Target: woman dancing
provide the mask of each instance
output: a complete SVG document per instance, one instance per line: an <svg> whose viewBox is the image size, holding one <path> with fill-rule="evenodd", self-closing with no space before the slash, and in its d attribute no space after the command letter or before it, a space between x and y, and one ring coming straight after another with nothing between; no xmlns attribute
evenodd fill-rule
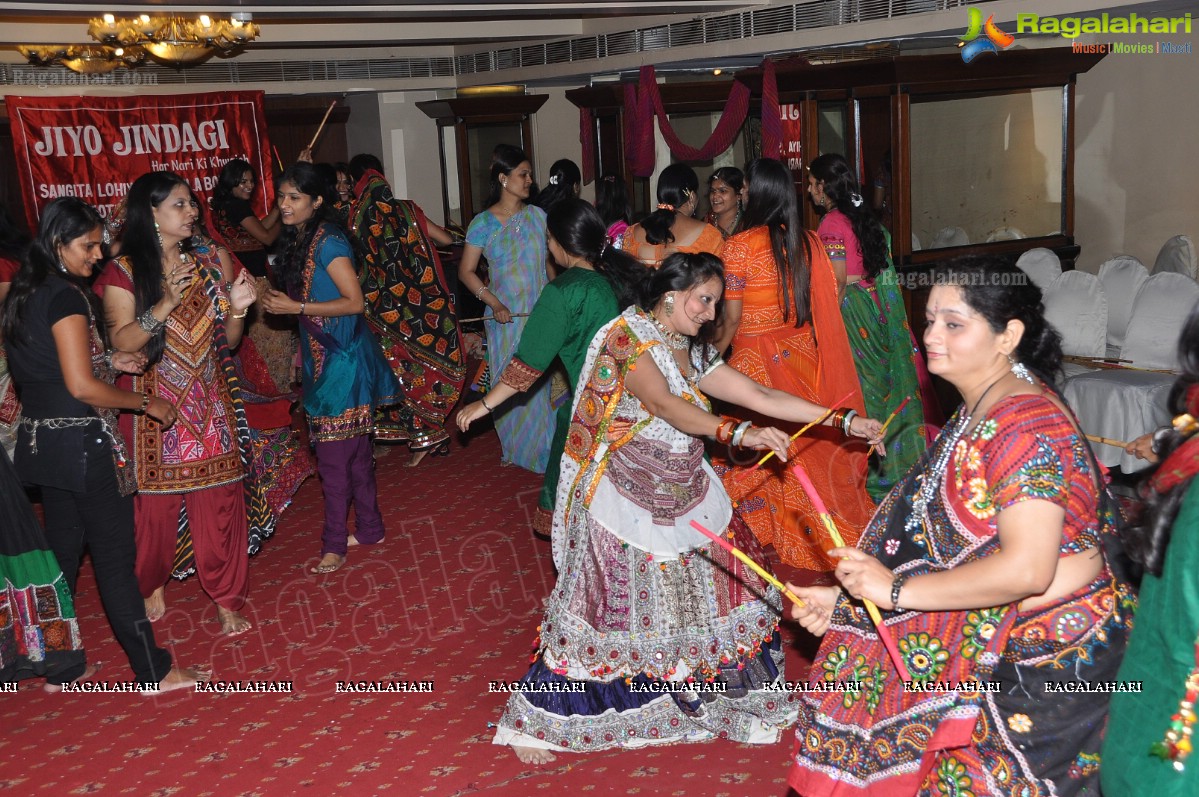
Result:
<svg viewBox="0 0 1199 797"><path fill-rule="evenodd" d="M639 223L627 228L623 235L621 248L636 257L649 267L656 268L671 254L676 252L721 254L724 242L721 232L711 225L693 218L699 203L698 177L690 167L677 162L665 168L660 175L656 188L657 208Z"/></svg>

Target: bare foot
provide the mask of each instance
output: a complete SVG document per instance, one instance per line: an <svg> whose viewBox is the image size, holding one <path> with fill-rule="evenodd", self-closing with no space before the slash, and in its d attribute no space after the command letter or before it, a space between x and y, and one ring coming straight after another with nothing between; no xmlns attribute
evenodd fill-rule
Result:
<svg viewBox="0 0 1199 797"><path fill-rule="evenodd" d="M184 689L193 689L197 683L205 683L211 680L212 674L211 670L196 668L185 668L173 667L159 683L158 693L166 692ZM147 692L143 694L157 694L154 692Z"/></svg>
<svg viewBox="0 0 1199 797"><path fill-rule="evenodd" d="M356 547L361 544L353 533L347 536L347 547Z"/></svg>
<svg viewBox="0 0 1199 797"><path fill-rule="evenodd" d="M161 619L165 614L165 586L159 586L152 594L149 598L144 599L145 611L148 620L154 622Z"/></svg>
<svg viewBox="0 0 1199 797"><path fill-rule="evenodd" d="M102 668L102 662L97 662L86 665L84 673L67 683L76 684L89 679L95 675ZM48 693L58 693L64 690L62 684L46 682L43 686L43 690Z"/></svg>
<svg viewBox="0 0 1199 797"><path fill-rule="evenodd" d="M246 632L252 628L252 624L237 612L217 606L218 619L222 628L222 633L229 636L236 636Z"/></svg>
<svg viewBox="0 0 1199 797"><path fill-rule="evenodd" d="M407 463L407 467L417 467L430 451L427 447L426 449L419 450L412 453L409 462Z"/></svg>
<svg viewBox="0 0 1199 797"><path fill-rule="evenodd" d="M512 750L521 762L527 764L540 765L552 762L556 760L556 756L548 749L513 745Z"/></svg>
<svg viewBox="0 0 1199 797"><path fill-rule="evenodd" d="M310 569L310 573L317 574L328 574L334 572L342 567L346 561L346 556L332 553L326 553L318 564Z"/></svg>

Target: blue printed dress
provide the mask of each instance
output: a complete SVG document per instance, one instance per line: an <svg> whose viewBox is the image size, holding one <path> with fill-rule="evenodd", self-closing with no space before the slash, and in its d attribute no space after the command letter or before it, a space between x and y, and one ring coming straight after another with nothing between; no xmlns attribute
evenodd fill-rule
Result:
<svg viewBox="0 0 1199 797"><path fill-rule="evenodd" d="M545 212L538 208L528 205L503 224L488 210L474 217L467 231L466 242L481 249L489 265L490 279L489 289L513 314L530 313L548 280L546 265L548 256ZM555 412L551 400L551 385L548 379L535 390L515 396L494 412L494 422L501 441L504 460L538 473L545 473L556 426ZM501 374L516 353L526 322L526 318L516 318L509 324L486 321L489 369L492 374Z"/></svg>

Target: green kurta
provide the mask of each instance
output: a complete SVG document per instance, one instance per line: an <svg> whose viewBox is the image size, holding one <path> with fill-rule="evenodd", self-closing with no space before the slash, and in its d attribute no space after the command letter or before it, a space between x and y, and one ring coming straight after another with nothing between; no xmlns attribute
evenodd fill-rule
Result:
<svg viewBox="0 0 1199 797"><path fill-rule="evenodd" d="M1104 794L1114 797L1193 797L1199 793L1199 754L1191 754L1182 773L1174 771L1172 763L1149 755L1151 745L1162 740L1184 694L1185 680L1195 664L1195 644L1199 629L1199 480L1194 480L1175 519L1161 577L1147 575L1143 580L1131 638L1118 677L1119 682L1142 682L1142 693L1113 693L1100 771Z"/></svg>
<svg viewBox="0 0 1199 797"><path fill-rule="evenodd" d="M596 332L620 313L615 294L607 278L588 268L576 267L567 270L544 288L529 317L512 362L505 370L500 380L524 391L551 366L556 356L561 359L573 391L579 379L589 345ZM556 427L539 502L540 508L549 512L553 509L560 465L570 421L571 401L565 401L556 412Z"/></svg>

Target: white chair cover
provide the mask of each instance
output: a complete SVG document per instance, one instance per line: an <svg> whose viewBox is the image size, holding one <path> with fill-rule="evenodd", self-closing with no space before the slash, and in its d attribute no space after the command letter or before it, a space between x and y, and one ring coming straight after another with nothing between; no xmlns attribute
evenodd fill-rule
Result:
<svg viewBox="0 0 1199 797"><path fill-rule="evenodd" d="M1093 273L1071 270L1061 274L1044 289L1045 317L1062 336L1063 354L1084 357L1104 357L1106 349L1107 321L1107 302L1098 279Z"/></svg>
<svg viewBox="0 0 1199 797"><path fill-rule="evenodd" d="M941 229L935 234L929 249L936 249L969 245L970 241L968 235L962 228L953 226L948 226Z"/></svg>
<svg viewBox="0 0 1199 797"><path fill-rule="evenodd" d="M1155 261L1152 273L1169 272L1183 274L1194 279L1199 279L1199 262L1197 262L1195 248L1190 237L1186 235L1176 235L1169 239L1160 250Z"/></svg>
<svg viewBox="0 0 1199 797"><path fill-rule="evenodd" d="M922 247L919 238L914 231L911 235L911 251L920 251Z"/></svg>
<svg viewBox="0 0 1199 797"><path fill-rule="evenodd" d="M1108 306L1107 337L1107 357L1118 357L1123 346L1134 303L1138 294L1149 275L1144 265L1134 257L1121 255L1107 261L1099 267L1098 278L1103 287Z"/></svg>
<svg viewBox="0 0 1199 797"><path fill-rule="evenodd" d="M988 242L1014 240L1022 239L1027 237L1023 232L1016 228L1008 226L1002 226L994 229L988 233L985 240Z"/></svg>
<svg viewBox="0 0 1199 797"><path fill-rule="evenodd" d="M1181 274L1162 272L1148 277L1137 295L1120 356L1140 368L1173 369L1178 367L1177 357L1178 341L1187 317L1199 298L1199 282Z"/></svg>
<svg viewBox="0 0 1199 797"><path fill-rule="evenodd" d="M1026 251L1017 259L1016 266L1026 273L1034 284L1043 291L1062 273L1060 260L1054 251L1045 248L1038 247Z"/></svg>
<svg viewBox="0 0 1199 797"><path fill-rule="evenodd" d="M1168 405L1168 397L1175 375L1126 370L1096 370L1066 379L1063 391L1064 397L1077 416L1083 433L1127 443L1170 422L1171 416ZM1121 447L1095 442L1091 442L1096 458L1107 467L1119 467L1126 473L1133 473L1149 467L1149 463L1124 452Z"/></svg>

